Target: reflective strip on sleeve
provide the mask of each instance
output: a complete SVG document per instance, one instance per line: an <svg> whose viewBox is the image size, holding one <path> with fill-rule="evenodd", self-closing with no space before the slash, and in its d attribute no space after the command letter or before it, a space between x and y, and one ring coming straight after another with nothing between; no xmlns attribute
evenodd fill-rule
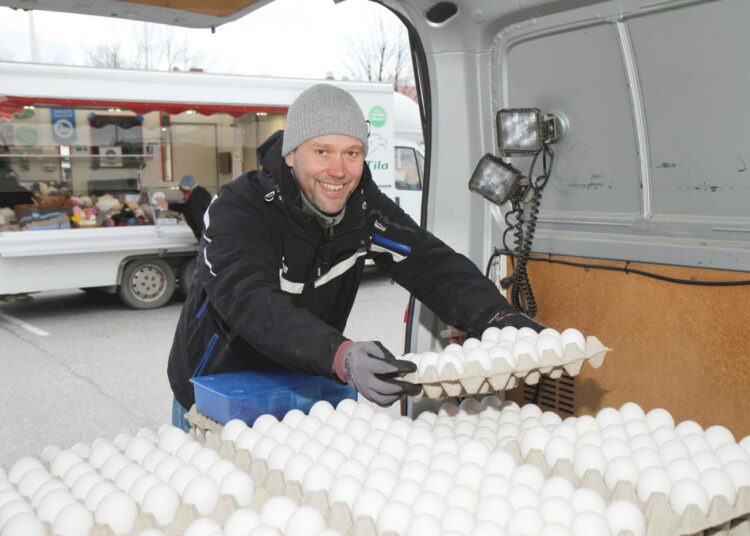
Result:
<svg viewBox="0 0 750 536"><path fill-rule="evenodd" d="M209 206L206 210L203 217L204 223L204 230L203 237L207 244L203 251L203 259L204 263L209 269L210 274L214 276L218 275L213 271L212 263L208 260L208 245L210 245L211 241L206 235L206 231L207 231L210 225L210 214L209 216L210 209L213 204L218 198L218 194L213 197L211 202Z"/></svg>
<svg viewBox="0 0 750 536"><path fill-rule="evenodd" d="M350 269L356 264L358 258L366 255L367 251L363 248L361 248L351 256L335 265L325 274L317 279L314 284L315 288L317 288L329 282L339 276L343 274Z"/></svg>
<svg viewBox="0 0 750 536"><path fill-rule="evenodd" d="M405 259L406 256L398 254L391 250L380 246L372 242L370 249L373 252L386 253L392 256L394 262L399 262Z"/></svg>
<svg viewBox="0 0 750 536"><path fill-rule="evenodd" d="M279 275L280 287L282 291L293 294L302 294L304 287L304 283L298 283L290 281L284 278L283 271L282 269L279 269Z"/></svg>

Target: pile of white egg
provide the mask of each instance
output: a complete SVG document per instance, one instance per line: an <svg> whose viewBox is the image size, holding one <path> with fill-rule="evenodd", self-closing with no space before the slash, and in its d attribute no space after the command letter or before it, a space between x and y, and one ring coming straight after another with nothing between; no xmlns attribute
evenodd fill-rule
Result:
<svg viewBox="0 0 750 536"><path fill-rule="evenodd" d="M9 470L6 478L0 479L0 534L35 536L48 533L47 527L57 536L76 536L88 534L95 524L106 526L116 535L129 534L139 515L150 514L159 526L168 526L174 521L181 506L194 507L200 515L210 515L216 508L221 497L230 497L234 505L249 506L254 490L253 481L247 473L238 469L233 462L221 458L214 449L207 448L184 432L171 426L163 426L158 434L144 428L133 437L121 433L112 442L100 438L89 445L80 443L65 451L51 445L42 452L40 458L30 457L21 458Z"/></svg>
<svg viewBox="0 0 750 536"><path fill-rule="evenodd" d="M532 384L538 382L541 373L555 378L560 377L564 371L573 376L577 375L585 360L597 369L601 364L608 349L594 337L585 338L579 330L570 327L561 333L548 327L539 333L528 327L519 329L509 326L501 329L494 327L487 328L479 339L467 338L462 345L452 343L439 353L430 351L419 354L408 353L402 358L413 362L418 366L416 372L406 375L404 380L423 385L425 396L435 398L446 396L461 396L502 390L514 387L519 380Z"/></svg>
<svg viewBox="0 0 750 536"><path fill-rule="evenodd" d="M585 488L576 489L570 481L561 477L548 478L535 465L520 463L497 445L501 402L497 397L488 397L481 404L473 400L453 415L449 415L450 406L441 415L423 414L414 421L404 417L396 418L369 405L348 400L341 402L336 410L325 401L315 404L308 415L292 410L280 421L269 415L261 416L250 429L242 421L229 421L220 436L239 450L246 449L253 459L264 460L271 471L280 471L287 482L299 482L305 494L325 490L329 504L344 503L349 507L354 521L365 516L373 521L378 535L390 531L407 536L430 534L470 535L475 536L504 534L513 535L598 534L604 536L630 530L633 535L645 534L645 519L639 507L630 501L615 501L607 504L600 494ZM507 411L518 417L518 411L507 405Z"/></svg>

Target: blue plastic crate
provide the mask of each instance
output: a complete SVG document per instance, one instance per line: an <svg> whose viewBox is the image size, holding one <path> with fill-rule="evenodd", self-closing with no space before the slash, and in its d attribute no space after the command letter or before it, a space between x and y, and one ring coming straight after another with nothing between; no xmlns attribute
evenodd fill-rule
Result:
<svg viewBox="0 0 750 536"><path fill-rule="evenodd" d="M245 371L195 377L190 380L194 384L196 407L198 412L221 424L233 419L241 419L250 426L259 415L270 414L280 419L291 409L298 409L307 413L314 403L325 399L335 406L340 401L347 398L357 399L357 392L353 388L323 377L307 375L285 370L263 372L257 371Z"/></svg>

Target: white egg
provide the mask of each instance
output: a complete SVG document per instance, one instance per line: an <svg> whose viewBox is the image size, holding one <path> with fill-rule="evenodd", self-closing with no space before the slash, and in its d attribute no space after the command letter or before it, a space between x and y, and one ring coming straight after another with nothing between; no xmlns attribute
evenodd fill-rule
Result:
<svg viewBox="0 0 750 536"><path fill-rule="evenodd" d="M340 434L339 430L329 425L325 424L319 428L315 434L314 438L321 443L326 446L331 446L330 445L334 438Z"/></svg>
<svg viewBox="0 0 750 536"><path fill-rule="evenodd" d="M551 523L545 525L539 532L536 536L571 536L572 534L570 529L558 523Z"/></svg>
<svg viewBox="0 0 750 536"><path fill-rule="evenodd" d="M567 423L563 422L556 427L552 432L552 437L562 437L568 440L571 444L576 444L578 438L578 434L576 430L574 425Z"/></svg>
<svg viewBox="0 0 750 536"><path fill-rule="evenodd" d="M221 481L219 488L221 495L234 497L238 505L242 507L247 506L251 503L254 492L254 482L248 473L239 469L234 469L225 475Z"/></svg>
<svg viewBox="0 0 750 536"><path fill-rule="evenodd" d="M539 363L539 355L537 351L535 342L531 342L525 339L519 339L513 344L512 353L516 363L522 355L526 355L535 363Z"/></svg>
<svg viewBox="0 0 750 536"><path fill-rule="evenodd" d="M370 424L363 419L359 418L353 418L347 426L346 433L350 436L354 438L357 442L361 442L369 433L371 429Z"/></svg>
<svg viewBox="0 0 750 536"><path fill-rule="evenodd" d="M138 503L141 503L146 493L154 486L162 482L157 477L151 473L146 473L135 480L127 493ZM89 496L102 484L97 484L89 493L86 499L87 505L88 507Z"/></svg>
<svg viewBox="0 0 750 536"><path fill-rule="evenodd" d="M592 445L585 445L577 448L573 462L574 472L579 479L583 478L587 471L593 470L603 476L607 462L603 452L600 448Z"/></svg>
<svg viewBox="0 0 750 536"><path fill-rule="evenodd" d="M506 528L506 533L510 536L524 536L528 534L538 534L544 525L544 521L539 511L533 507L527 506L514 510L509 519Z"/></svg>
<svg viewBox="0 0 750 536"><path fill-rule="evenodd" d="M53 491L58 490L69 491L68 487L64 483L56 479L48 481L41 485L31 497L29 502L34 509L38 508L40 502L45 496ZM8 489L13 489L8 483ZM2 492L2 488L0 485L0 493Z"/></svg>
<svg viewBox="0 0 750 536"><path fill-rule="evenodd" d="M600 433L603 440L611 438L619 439L627 443L629 441L630 437L623 425L615 423L602 428Z"/></svg>
<svg viewBox="0 0 750 536"><path fill-rule="evenodd" d="M389 470L382 468L370 472L367 476L364 483L365 488L375 489L381 492L386 497L390 495L397 483L397 476Z"/></svg>
<svg viewBox="0 0 750 536"><path fill-rule="evenodd" d="M180 429L173 426L169 426L160 430L158 446L159 449L170 454L176 454L179 448L185 443L193 440L191 438L187 433Z"/></svg>
<svg viewBox="0 0 750 536"><path fill-rule="evenodd" d="M604 477L605 483L610 490L614 490L615 486L620 482L627 482L634 486L639 472L636 463L629 457L618 457L607 463L605 470Z"/></svg>
<svg viewBox="0 0 750 536"><path fill-rule="evenodd" d="M462 508L454 507L449 507L444 513L440 521L444 536L463 536L471 532L474 526L475 522L471 514Z"/></svg>
<svg viewBox="0 0 750 536"><path fill-rule="evenodd" d="M283 417L281 422L287 425L293 429L296 429L301 422L305 417L305 412L295 408L288 411ZM356 402L350 399L346 399L342 402L348 401L352 403L356 406ZM339 407L342 408L347 406L342 404L340 402Z"/></svg>
<svg viewBox="0 0 750 536"><path fill-rule="evenodd" d="M285 445L281 444L271 452L266 461L269 470L274 470L283 471L288 461L295 453L291 448Z"/></svg>
<svg viewBox="0 0 750 536"><path fill-rule="evenodd" d="M175 470L168 482L171 487L179 494L182 495L188 483L202 473L199 469L193 465L189 464L185 464Z"/></svg>
<svg viewBox="0 0 750 536"><path fill-rule="evenodd" d="M589 432L599 432L600 430L598 423L595 418L589 415L582 415L584 416L577 417L574 423L575 428L579 436Z"/></svg>
<svg viewBox="0 0 750 536"><path fill-rule="evenodd" d="M350 458L366 466L368 466L373 457L378 453L377 449L371 445L367 443L362 443L356 447L354 451ZM317 459L317 455L315 456L310 455L307 451L308 445L305 451L312 459Z"/></svg>
<svg viewBox="0 0 750 536"><path fill-rule="evenodd" d="M416 498L412 506L412 511L415 516L422 515L427 515L436 519L440 519L447 508L447 504L443 495L430 490L426 490Z"/></svg>
<svg viewBox="0 0 750 536"><path fill-rule="evenodd" d="M512 347L500 346L495 346L488 350L491 361L493 362L496 360L500 359L504 360L506 364L510 369L514 370L516 366L516 359L513 354Z"/></svg>
<svg viewBox="0 0 750 536"><path fill-rule="evenodd" d="M41 499L36 510L37 517L45 522L52 523L60 512L67 506L76 502L76 500L68 490L61 490L57 489L50 492Z"/></svg>
<svg viewBox="0 0 750 536"><path fill-rule="evenodd" d="M293 430L291 426L283 422L277 422L270 427L265 433L265 435L274 439L280 444L284 443L286 439ZM335 413L330 414L334 415Z"/></svg>
<svg viewBox="0 0 750 536"><path fill-rule="evenodd" d="M354 418L360 418L368 422L373 416L375 412L374 406L364 401L359 401L357 407L352 416Z"/></svg>
<svg viewBox="0 0 750 536"><path fill-rule="evenodd" d="M434 367L437 367L437 362L439 355L435 352L424 352L420 357L418 364L418 373L421 377L426 374L428 370Z"/></svg>
<svg viewBox="0 0 750 536"><path fill-rule="evenodd" d="M124 450L124 454L131 460L139 463L144 459L147 454L156 449L156 447L152 442L145 438L141 437L135 437L128 442Z"/></svg>
<svg viewBox="0 0 750 536"><path fill-rule="evenodd" d="M397 435L393 435L389 433L382 440L379 446L380 451L391 456L398 461L403 459L408 447L406 441ZM356 445L354 445L351 450L353 450Z"/></svg>
<svg viewBox="0 0 750 536"><path fill-rule="evenodd" d="M255 445L251 453L251 457L254 459L259 459L266 460L271 453L279 446L278 442L272 438L263 435Z"/></svg>
<svg viewBox="0 0 750 536"><path fill-rule="evenodd" d="M89 491L96 485L105 481L96 473L88 473L88 474L81 476L75 483L71 491L75 498L80 501L84 501Z"/></svg>
<svg viewBox="0 0 750 536"><path fill-rule="evenodd" d="M574 328L569 328L564 330L561 334L560 341L564 349L571 344L575 344L582 352L585 351L585 345L586 343L585 338L582 333L578 330Z"/></svg>
<svg viewBox="0 0 750 536"><path fill-rule="evenodd" d="M700 474L699 482L706 492L710 502L716 497L722 496L727 500L730 505L734 505L736 500L736 489L733 482L729 476L724 470L718 469L708 469Z"/></svg>
<svg viewBox="0 0 750 536"><path fill-rule="evenodd" d="M205 474L212 478L215 482L220 483L227 474L236 469L236 467L234 463L226 459L219 459L211 466Z"/></svg>
<svg viewBox="0 0 750 536"><path fill-rule="evenodd" d="M511 482L511 489L508 496L509 501L514 510L526 507L538 508L540 501L538 491L525 484L515 482Z"/></svg>
<svg viewBox="0 0 750 536"><path fill-rule="evenodd" d="M345 431L351 419L351 417L343 412L337 411L333 411L328 417L326 421L327 425L331 426L340 432Z"/></svg>
<svg viewBox="0 0 750 536"><path fill-rule="evenodd" d="M180 498L176 491L168 485L163 483L159 483L151 488L144 496L141 506L144 513L153 515L157 522L162 526L168 525L174 521L181 502Z"/></svg>
<svg viewBox="0 0 750 536"><path fill-rule="evenodd" d="M408 436L406 441L408 446L413 447L411 446L422 445L431 448L435 443L435 438L431 431L427 429L417 427L413 427Z"/></svg>
<svg viewBox="0 0 750 536"><path fill-rule="evenodd" d="M642 511L635 503L625 500L615 500L608 505L605 514L605 519L613 534L619 534L624 532L628 532L633 536L645 536L646 532L646 522Z"/></svg>
<svg viewBox="0 0 750 536"><path fill-rule="evenodd" d="M460 464L458 458L453 455L446 453L440 453L433 456L430 460L430 464L429 466L432 471L444 471L451 475L454 474Z"/></svg>
<svg viewBox="0 0 750 536"><path fill-rule="evenodd" d="M17 491L24 497L28 499L44 484L53 479L51 475L44 469L32 469L25 473L16 486Z"/></svg>
<svg viewBox="0 0 750 536"><path fill-rule="evenodd" d="M570 480L560 476L553 476L546 480L540 493L540 497L543 501L549 498L555 497L563 499L567 501L570 497L575 489Z"/></svg>
<svg viewBox="0 0 750 536"><path fill-rule="evenodd" d="M675 424L672 415L666 410L662 408L655 408L648 412L645 419L649 429L653 431L662 426L667 426L674 428Z"/></svg>
<svg viewBox="0 0 750 536"><path fill-rule="evenodd" d="M378 534L382 534L388 531L392 531L398 534L403 534L406 530L412 516L411 510L404 504L395 501L391 501L384 506L379 515L376 521L376 527Z"/></svg>
<svg viewBox="0 0 750 536"><path fill-rule="evenodd" d="M625 431L626 431L631 439L640 435L650 435L651 432L648 427L644 419L635 419L624 422Z"/></svg>
<svg viewBox="0 0 750 536"><path fill-rule="evenodd" d="M659 454L666 465L677 459L686 459L690 457L690 454L688 450L682 442L678 440L673 440L663 443L659 449Z"/></svg>
<svg viewBox="0 0 750 536"><path fill-rule="evenodd" d="M289 457L283 470L284 474L284 479L289 482L293 481L301 483L307 470L312 466L314 462L310 457L303 453L296 453Z"/></svg>
<svg viewBox="0 0 750 536"><path fill-rule="evenodd" d="M253 429L264 435L268 432L273 425L279 422L275 416L270 414L263 414L256 418L252 426ZM319 416L318 414L323 413L326 404L329 411L325 411L325 415L326 417L328 412L333 411L333 407L328 403L317 406L321 402L317 402L311 409L309 414ZM318 417L323 420L324 420L324 417Z"/></svg>
<svg viewBox="0 0 750 536"><path fill-rule="evenodd" d="M336 409L337 411L342 412L350 417L353 417L354 413L358 406L357 400L353 399L347 398L342 400L337 404Z"/></svg>
<svg viewBox="0 0 750 536"><path fill-rule="evenodd" d="M563 498L557 497L549 497L541 501L539 508L539 512L546 523L559 523L564 526L568 527L572 525L574 519L576 514L569 502Z"/></svg>
<svg viewBox="0 0 750 536"><path fill-rule="evenodd" d="M236 450L244 449L251 452L262 436L258 431L248 427L247 427L239 433L234 442Z"/></svg>
<svg viewBox="0 0 750 536"><path fill-rule="evenodd" d="M306 536L315 535L325 529L325 520L319 511L310 506L299 506L292 514L289 518L285 526L284 531L284 536Z"/></svg>
<svg viewBox="0 0 750 536"><path fill-rule="evenodd" d="M498 495L484 497L477 507L475 515L478 522L492 522L502 527L506 525L509 518L513 511L513 509L506 497Z"/></svg>
<svg viewBox="0 0 750 536"><path fill-rule="evenodd" d="M701 513L707 515L709 508L709 499L707 493L697 481L692 479L684 479L675 482L672 487L670 498L670 504L673 510L678 516L682 515L688 506L693 505L697 506Z"/></svg>
<svg viewBox="0 0 750 536"><path fill-rule="evenodd" d="M336 479L345 476L350 476L363 483L369 471L366 466L354 459L345 459L339 466L335 473ZM305 460L299 463L307 463L307 460Z"/></svg>
<svg viewBox="0 0 750 536"><path fill-rule="evenodd" d="M667 465L666 469L669 474L672 481L675 482L680 481L685 479L689 479L697 481L701 472L693 461L686 459L676 459Z"/></svg>
<svg viewBox="0 0 750 536"><path fill-rule="evenodd" d="M449 507L457 507L467 511L471 514L475 512L479 499L477 492L465 485L457 485L449 490L445 497L447 503Z"/></svg>
<svg viewBox="0 0 750 536"><path fill-rule="evenodd" d="M16 499L18 500L13 500L0 507L0 531L3 531L4 526L14 517L25 514L33 514L33 511L29 504L22 499ZM5 536L6 532L2 532L3 536Z"/></svg>
<svg viewBox="0 0 750 536"><path fill-rule="evenodd" d="M732 461L738 460L743 461L750 461L750 459L745 451L739 444L733 443L726 443L715 450L717 457L722 464L725 465Z"/></svg>
<svg viewBox="0 0 750 536"><path fill-rule="evenodd" d="M459 466L454 475L454 480L457 485L463 485L473 489L478 489L485 475L480 464L469 462L467 463L463 463Z"/></svg>
<svg viewBox="0 0 750 536"><path fill-rule="evenodd" d="M723 467L720 461L713 451L708 452L700 452L691 457L692 462L699 472L702 472L709 469L719 469Z"/></svg>
<svg viewBox="0 0 750 536"><path fill-rule="evenodd" d="M326 466L320 463L314 463L308 470L302 482L302 488L304 492L310 492L329 489L334 479L334 473Z"/></svg>
<svg viewBox="0 0 750 536"><path fill-rule="evenodd" d="M652 437L656 443L660 446L670 441L679 441L679 437L673 427L666 425L657 428L651 432Z"/></svg>
<svg viewBox="0 0 750 536"><path fill-rule="evenodd" d="M750 487L750 463L739 461L731 461L726 465L725 470L732 480L737 490L739 490L744 487Z"/></svg>
<svg viewBox="0 0 750 536"><path fill-rule="evenodd" d="M221 525L215 520L209 517L201 517L191 522L186 528L182 536L221 536L222 532Z"/></svg>
<svg viewBox="0 0 750 536"><path fill-rule="evenodd" d="M516 462L511 455L506 452L499 450L491 452L486 461L484 468L487 474L494 474L503 476L509 479L514 472L517 466Z"/></svg>
<svg viewBox="0 0 750 536"><path fill-rule="evenodd" d="M675 426L675 430L679 437L683 438L688 435L693 434L703 434L703 428L697 423L693 421L687 420L681 422Z"/></svg>
<svg viewBox="0 0 750 536"><path fill-rule="evenodd" d="M186 463L189 463L192 457L203 448L200 443L191 439L182 444L177 450L174 455ZM166 451L157 450L148 455L144 460L143 465L145 469L152 471L160 461L167 456ZM148 459L152 459L151 463L147 463Z"/></svg>
<svg viewBox="0 0 750 536"><path fill-rule="evenodd" d="M344 462L346 458L340 451L330 448L323 451L317 459L317 463L322 465L328 468L331 472L335 474L339 466Z"/></svg>
<svg viewBox="0 0 750 536"><path fill-rule="evenodd" d="M471 337L469 338L468 338L463 342L462 346L465 352L471 350L478 348L482 342L478 339Z"/></svg>
<svg viewBox="0 0 750 536"><path fill-rule="evenodd" d="M152 473L164 482L168 482L171 477L177 469L186 464L179 458L172 455L168 455L157 464Z"/></svg>
<svg viewBox="0 0 750 536"><path fill-rule="evenodd" d="M521 453L524 458L528 457L532 450L536 450L543 453L548 442L551 438L551 434L545 427L537 426L526 430L520 437L520 445Z"/></svg>
<svg viewBox="0 0 750 536"><path fill-rule="evenodd" d="M577 449L582 447L586 445L591 445L599 448L604 440L600 432L587 432L577 437L575 444L575 446Z"/></svg>
<svg viewBox="0 0 750 536"><path fill-rule="evenodd" d="M730 430L723 426L715 425L706 429L704 433L707 440L713 449L716 450L725 444L735 443L735 439L734 436Z"/></svg>
<svg viewBox="0 0 750 536"><path fill-rule="evenodd" d="M368 465L368 469L372 471L379 468L384 468L389 470L395 474L399 471L400 462L385 452L378 452L373 456Z"/></svg>
<svg viewBox="0 0 750 536"><path fill-rule="evenodd" d="M117 491L104 496L98 504L95 511L94 519L97 524L108 525L116 535L122 535L128 533L133 527L138 511L136 504L128 494Z"/></svg>
<svg viewBox="0 0 750 536"><path fill-rule="evenodd" d="M628 443L620 439L614 438L609 438L602 441L600 448L606 460L610 462L616 458L621 457L629 457L631 453Z"/></svg>
<svg viewBox="0 0 750 536"><path fill-rule="evenodd" d="M94 518L91 512L81 503L75 502L70 504L59 512L52 525L52 533L57 536L77 536L89 534L94 526Z"/></svg>
<svg viewBox="0 0 750 536"><path fill-rule="evenodd" d="M638 467L640 471L642 471L649 467L663 467L664 465L663 461L657 451L651 448L644 447L633 451L631 457Z"/></svg>
<svg viewBox="0 0 750 536"><path fill-rule="evenodd" d="M515 342L519 330L513 326L506 326L501 329L498 337L498 341L504 341Z"/></svg>
<svg viewBox="0 0 750 536"><path fill-rule="evenodd" d="M147 473L140 465L134 463L125 466L118 472L114 480L115 486L122 491L128 491L137 478Z"/></svg>
<svg viewBox="0 0 750 536"><path fill-rule="evenodd" d="M377 490L365 488L354 501L352 507L352 518L356 521L359 516L368 516L373 519L377 519L387 500L385 496Z"/></svg>
<svg viewBox="0 0 750 536"><path fill-rule="evenodd" d="M222 441L226 441L235 442L239 436L242 432L248 429L247 424L243 421L239 419L233 419L224 424L222 429L220 437Z"/></svg>
<svg viewBox="0 0 750 536"><path fill-rule="evenodd" d="M744 437L739 443L739 445L745 450L748 455L749 458L750 456L750 435Z"/></svg>
<svg viewBox="0 0 750 536"><path fill-rule="evenodd" d="M575 447L570 441L563 437L558 436L556 437L552 436L546 443L544 450L544 457L547 464L552 469L560 460L573 461L575 454Z"/></svg>
<svg viewBox="0 0 750 536"><path fill-rule="evenodd" d="M422 483L422 488L426 490L430 490L444 497L455 484L452 475L442 470L433 470L428 473Z"/></svg>
<svg viewBox="0 0 750 536"><path fill-rule="evenodd" d="M571 495L569 500L576 514L580 514L584 512L591 512L603 516L606 510L606 504L602 496L593 490L588 488L577 488Z"/></svg>
<svg viewBox="0 0 750 536"><path fill-rule="evenodd" d="M416 515L411 519L403 536L423 536L429 534L441 534L442 532L441 526L437 518L427 514L419 514L421 515Z"/></svg>
<svg viewBox="0 0 750 536"><path fill-rule="evenodd" d="M29 536L47 536L48 532L44 524L31 513L20 513L9 518L5 524L0 526L3 536L7 535L10 536L18 535Z"/></svg>
<svg viewBox="0 0 750 536"><path fill-rule="evenodd" d="M598 513L590 511L584 511L577 514L571 526L571 532L573 536L608 536L613 535L602 513Z"/></svg>
<svg viewBox="0 0 750 536"><path fill-rule="evenodd" d="M525 485L537 492L541 491L542 488L546 479L543 472L532 464L522 464L517 466L510 478L511 485Z"/></svg>
<svg viewBox="0 0 750 536"><path fill-rule="evenodd" d="M182 501L189 505L194 505L200 514L204 516L209 515L214 511L219 497L219 487L210 477L203 475L198 475L192 480L186 486L182 496Z"/></svg>
<svg viewBox="0 0 750 536"><path fill-rule="evenodd" d="M445 369L449 364L455 368L459 376L464 373L464 362L463 355L456 352L448 352L444 351L439 354L436 364L438 375L443 376L446 374Z"/></svg>
<svg viewBox="0 0 750 536"><path fill-rule="evenodd" d="M551 427L555 428L562 424L562 420L558 414L552 411L544 411L539 418L545 427Z"/></svg>
<svg viewBox="0 0 750 536"><path fill-rule="evenodd" d="M628 402L623 404L619 409L622 419L624 423L635 420L641 420L645 421L646 417L644 410L637 404L633 402Z"/></svg>
<svg viewBox="0 0 750 536"><path fill-rule="evenodd" d="M255 511L249 508L239 508L231 513L224 524L224 536L246 536L253 529L261 523L260 515Z"/></svg>
<svg viewBox="0 0 750 536"><path fill-rule="evenodd" d="M67 470L74 465L82 462L83 460L81 456L71 450L64 450L59 452L50 465L50 472L54 477L62 478Z"/></svg>
<svg viewBox="0 0 750 536"><path fill-rule="evenodd" d="M331 506L337 502L343 502L351 509L355 499L359 494L362 489L362 485L361 481L350 476L346 475L335 478L329 490L328 496Z"/></svg>
<svg viewBox="0 0 750 536"><path fill-rule="evenodd" d="M400 480L390 496L390 500L393 501L399 502L407 506L411 506L414 502L421 492L421 487L416 481L408 480Z"/></svg>
<svg viewBox="0 0 750 536"><path fill-rule="evenodd" d="M662 493L668 498L671 490L671 480L668 472L662 467L647 467L639 473L636 488L637 494L640 500L645 503L653 493Z"/></svg>

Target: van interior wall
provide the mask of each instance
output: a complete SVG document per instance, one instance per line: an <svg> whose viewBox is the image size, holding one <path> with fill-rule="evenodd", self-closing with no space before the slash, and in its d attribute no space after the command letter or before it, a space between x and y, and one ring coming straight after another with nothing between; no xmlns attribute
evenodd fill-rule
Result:
<svg viewBox="0 0 750 536"><path fill-rule="evenodd" d="M749 404L750 385L748 321L750 317L750 286L710 287L669 283L633 274L556 265L543 262L529 262L529 275L539 309L537 320L560 330L573 326L587 335L594 335L612 350L598 370L585 365L575 380L575 415L594 414L603 407L618 407L629 401L638 402L646 411L660 406L671 412L676 421L694 420L704 427L719 424L730 428L738 439L750 434ZM630 264L635 268L681 279L714 280L748 280L748 274L734 272L656 265ZM589 264L623 265L599 260L563 258ZM508 392L508 397L520 403L523 399L522 388Z"/></svg>

